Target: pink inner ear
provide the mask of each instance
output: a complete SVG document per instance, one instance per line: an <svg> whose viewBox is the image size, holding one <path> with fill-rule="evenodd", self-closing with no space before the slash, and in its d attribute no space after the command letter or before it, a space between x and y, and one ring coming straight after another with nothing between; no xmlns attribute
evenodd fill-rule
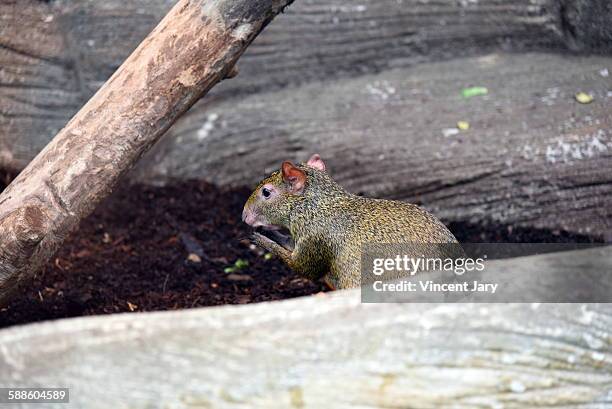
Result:
<svg viewBox="0 0 612 409"><path fill-rule="evenodd" d="M324 163L319 154L315 154L311 156L311 158L307 161L307 165L312 168L317 169L321 171L325 171L326 169L325 163Z"/></svg>
<svg viewBox="0 0 612 409"><path fill-rule="evenodd" d="M283 179L290 184L292 192L296 193L300 193L303 189L305 185L306 179L306 174L300 169L294 166L291 162L285 161L281 167Z"/></svg>

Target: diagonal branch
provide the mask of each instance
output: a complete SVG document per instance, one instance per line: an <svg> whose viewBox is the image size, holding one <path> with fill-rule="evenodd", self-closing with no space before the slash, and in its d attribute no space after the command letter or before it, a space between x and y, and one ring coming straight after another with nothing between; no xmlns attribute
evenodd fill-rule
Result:
<svg viewBox="0 0 612 409"><path fill-rule="evenodd" d="M42 151L0 196L0 305L5 301L18 284L36 272L58 249L67 235L93 210L97 203L109 194L115 184L181 115L213 86L232 72L235 62L261 30L293 0L180 0L107 82Z"/></svg>

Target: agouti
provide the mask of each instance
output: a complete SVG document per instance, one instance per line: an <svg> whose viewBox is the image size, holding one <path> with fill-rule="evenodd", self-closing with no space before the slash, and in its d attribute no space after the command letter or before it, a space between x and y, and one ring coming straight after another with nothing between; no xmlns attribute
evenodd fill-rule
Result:
<svg viewBox="0 0 612 409"><path fill-rule="evenodd" d="M254 242L281 259L293 270L301 275L314 280L323 278L329 286L337 289L361 286L361 257L362 245L366 243L457 243L456 238L442 223L431 214L415 205L398 201L367 198L348 193L327 174L325 164L319 155L315 154L305 163L295 165L287 161L283 162L281 168L260 182L245 204L242 216L243 221L253 227L260 227L266 230L288 229L294 242L292 250L257 232L253 236ZM440 256L445 256L443 249Z"/></svg>

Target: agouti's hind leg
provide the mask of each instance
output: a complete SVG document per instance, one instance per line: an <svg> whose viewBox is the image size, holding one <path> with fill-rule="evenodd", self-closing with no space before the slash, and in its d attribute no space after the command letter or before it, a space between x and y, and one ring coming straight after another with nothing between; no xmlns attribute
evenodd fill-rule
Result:
<svg viewBox="0 0 612 409"><path fill-rule="evenodd" d="M337 289L335 285L327 278L324 278L323 281L323 283L327 286L329 290L334 291Z"/></svg>

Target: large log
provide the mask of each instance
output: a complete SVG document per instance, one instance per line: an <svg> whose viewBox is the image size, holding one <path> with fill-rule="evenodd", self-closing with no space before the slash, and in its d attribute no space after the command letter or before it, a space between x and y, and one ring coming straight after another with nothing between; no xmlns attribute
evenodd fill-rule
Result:
<svg viewBox="0 0 612 409"><path fill-rule="evenodd" d="M390 407L447 408L605 407L609 405L612 382L611 304L361 304L358 289L288 301L173 312L128 314L64 320L0 330L0 377L4 387L46 386L69 387L73 407L104 408L296 408L371 408ZM517 263L510 259L499 272L517 271L538 263L539 255ZM568 261L562 254L549 272L554 276L554 267Z"/></svg>
<svg viewBox="0 0 612 409"><path fill-rule="evenodd" d="M286 16L259 39L241 61L242 76L218 88L214 93L221 98L239 98L248 93L302 84L323 79L337 79L378 72L390 68L406 67L423 62L484 53L499 49L559 49L564 45L562 21L556 0L520 0L509 3L505 0L458 1L454 0L421 1L417 0L367 0L357 3L352 0L313 0L298 3ZM85 101L102 85L175 2L171 0L44 2L36 0L21 0L17 2L0 2L0 13L4 26L0 24L0 71L4 77L0 83L0 150L0 166L22 169L80 107L79 99ZM38 58L43 48L54 63ZM589 24L586 17L578 27Z"/></svg>
<svg viewBox="0 0 612 409"><path fill-rule="evenodd" d="M7 1L0 2L0 167L9 167L22 170L27 164L66 123L84 102L78 79L78 74L58 20L51 11L48 3L28 0L15 2Z"/></svg>
<svg viewBox="0 0 612 409"><path fill-rule="evenodd" d="M607 68L612 69L612 59L599 57L566 57L547 54L491 54L487 56L429 64L346 80L311 84L295 89L256 94L239 100L207 104L207 110L189 112L142 164L138 174L144 180L158 182L165 177L200 178L219 184L254 183L285 160L304 160L313 152L321 153L332 175L351 191L421 203L448 221L469 221L480 224L491 222L552 230L564 230L612 239L612 123L610 79L599 72ZM489 96L464 100L460 94L462 87L480 85L489 87ZM461 134L445 137L442 130L455 127L458 120L470 121L472 129ZM591 105L580 105L573 97L579 91L591 92L596 99Z"/></svg>
<svg viewBox="0 0 612 409"><path fill-rule="evenodd" d="M0 304L20 281L37 270L58 249L66 235L76 228L80 220L89 214L100 200L107 196L118 180L192 104L232 70L236 61L254 38L291 0L271 0L264 2L250 0L236 1L225 0L197 1L182 0L178 3L98 92L10 185L0 196Z"/></svg>
<svg viewBox="0 0 612 409"><path fill-rule="evenodd" d="M414 63L488 52L507 40L511 49L558 48L562 37L572 44L596 49L609 31L597 22L606 16L601 2L522 1L511 4L494 0L467 2L446 0L423 2L414 0L355 3L344 0L315 0L299 4L254 43L241 61L241 76L214 89L215 97L197 105L170 130L162 147L146 159L137 177L143 181L159 183L174 177L202 178L217 183L251 183L286 158L299 159L322 149L337 177L353 191L422 202L447 220L486 222L577 232L599 236L610 233L608 167L610 135L597 133L609 124L609 114L604 108L610 81L597 73L610 65L608 59L583 59L511 54L410 68ZM9 8L30 17L13 16L6 21L26 21L19 27L34 38L12 47L18 52L36 46L39 37L56 45L44 50L56 50L57 69L70 65L61 76L81 78L74 82L52 79L45 86L65 83L81 92L53 90L53 104L35 80L48 67L36 60L26 59L10 49L0 50L0 58L15 65L15 73L34 73L31 79L11 75L0 89L0 102L11 115L0 114L0 163L20 168L35 155L78 106L78 101L97 89L173 1L161 0L151 3L114 1L106 2L58 2ZM461 144L440 137L441 129L453 126L459 118L478 122ZM462 86L483 82L491 87L491 99L463 101L455 97ZM571 97L579 90L594 90L598 98L591 106L579 107ZM296 113L294 101L307 105L308 120ZM406 171L384 173L379 157L386 157L385 166ZM249 112L244 116L231 113L235 103ZM250 162L233 161L233 147ZM386 83L397 92L383 101ZM577 160L573 156L585 153L596 157ZM283 52L292 57L274 65ZM419 158L405 146L415 146ZM355 170L354 161L365 166Z"/></svg>

